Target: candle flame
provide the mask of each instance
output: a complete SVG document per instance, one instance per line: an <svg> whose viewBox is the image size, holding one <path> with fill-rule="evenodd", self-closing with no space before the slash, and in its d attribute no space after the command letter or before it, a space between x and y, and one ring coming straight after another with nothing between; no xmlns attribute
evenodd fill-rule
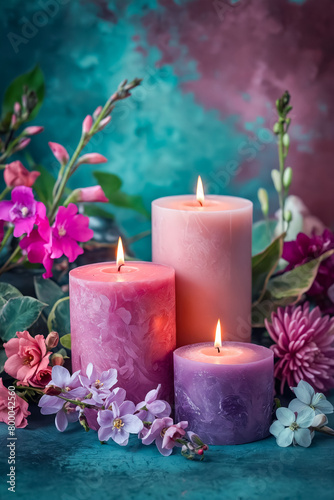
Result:
<svg viewBox="0 0 334 500"><path fill-rule="evenodd" d="M217 323L215 339L214 346L216 348L218 348L222 346L222 340L221 327L220 318Z"/></svg>
<svg viewBox="0 0 334 500"><path fill-rule="evenodd" d="M116 258L117 266L118 270L120 270L121 266L124 265L124 253L122 241L121 237L120 236L118 240L117 253L117 260Z"/></svg>
<svg viewBox="0 0 334 500"><path fill-rule="evenodd" d="M203 184L200 176L198 176L197 186L197 190L196 194L197 200L200 204L202 206L204 203L204 193Z"/></svg>

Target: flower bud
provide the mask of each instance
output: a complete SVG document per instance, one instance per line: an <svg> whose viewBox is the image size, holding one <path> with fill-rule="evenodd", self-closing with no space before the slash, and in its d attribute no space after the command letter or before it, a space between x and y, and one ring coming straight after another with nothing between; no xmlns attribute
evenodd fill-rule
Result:
<svg viewBox="0 0 334 500"><path fill-rule="evenodd" d="M292 212L290 210L286 210L284 213L284 219L287 223L291 222L292 218Z"/></svg>
<svg viewBox="0 0 334 500"><path fill-rule="evenodd" d="M283 144L286 148L288 148L290 143L289 135L286 132L283 136L282 140Z"/></svg>
<svg viewBox="0 0 334 500"><path fill-rule="evenodd" d="M278 193L281 192L282 188L281 178L280 173L278 170L274 169L271 171L271 175L273 182L275 188Z"/></svg>
<svg viewBox="0 0 334 500"><path fill-rule="evenodd" d="M53 385L47 385L44 390L44 394L52 396L57 396L62 393L62 389Z"/></svg>
<svg viewBox="0 0 334 500"><path fill-rule="evenodd" d="M46 338L46 342L45 340L47 350L50 350L58 345L59 340L59 336L57 332L53 331L51 332L50 332Z"/></svg>
<svg viewBox="0 0 334 500"><path fill-rule="evenodd" d="M17 116L14 114L12 114L11 121L11 127L12 129L15 125L17 121Z"/></svg>
<svg viewBox="0 0 334 500"><path fill-rule="evenodd" d="M41 133L44 129L44 127L40 126L29 126L24 129L22 133L23 135L28 136L35 135Z"/></svg>
<svg viewBox="0 0 334 500"><path fill-rule="evenodd" d="M101 187L102 186L97 185L96 186L92 186L76 190L74 190L78 192L76 201L81 202L107 202L109 201L107 197L105 195Z"/></svg>
<svg viewBox="0 0 334 500"><path fill-rule="evenodd" d="M14 107L14 111L16 115L20 115L21 109L21 104L19 102L15 102Z"/></svg>
<svg viewBox="0 0 334 500"><path fill-rule="evenodd" d="M93 114L94 121L95 120L96 120L100 114L103 108L101 107L103 106L98 106L95 110Z"/></svg>
<svg viewBox="0 0 334 500"><path fill-rule="evenodd" d="M111 120L111 116L108 116L102 120L101 121L99 125L98 130L99 131L103 130L110 122Z"/></svg>
<svg viewBox="0 0 334 500"><path fill-rule="evenodd" d="M88 432L90 428L89 427L87 420L84 414L82 412L79 417L79 422L81 426L82 424L82 426L86 432Z"/></svg>
<svg viewBox="0 0 334 500"><path fill-rule="evenodd" d="M77 165L83 164L83 163L87 164L91 164L104 163L108 161L104 156L98 153L89 153L82 156L78 159Z"/></svg>
<svg viewBox="0 0 334 500"><path fill-rule="evenodd" d="M58 365L63 366L65 361L64 362L64 357L59 353L54 353L51 357L51 362L52 366L56 366Z"/></svg>
<svg viewBox="0 0 334 500"><path fill-rule="evenodd" d="M276 122L273 127L273 132L277 135L279 132L279 124Z"/></svg>
<svg viewBox="0 0 334 500"><path fill-rule="evenodd" d="M268 195L267 191L263 188L260 188L258 191L258 198L261 205L261 209L264 216L267 216L269 212L269 202Z"/></svg>
<svg viewBox="0 0 334 500"><path fill-rule="evenodd" d="M15 147L13 152L16 152L21 150L28 146L31 140L30 138L24 138L19 141L19 143Z"/></svg>
<svg viewBox="0 0 334 500"><path fill-rule="evenodd" d="M49 142L48 144L52 152L56 158L62 165L67 163L69 159L69 155L66 149L60 144L52 142Z"/></svg>
<svg viewBox="0 0 334 500"><path fill-rule="evenodd" d="M283 184L285 189L287 189L290 187L292 180L292 176L293 172L291 167L287 167L284 172L283 177Z"/></svg>
<svg viewBox="0 0 334 500"><path fill-rule="evenodd" d="M82 129L83 134L87 134L90 130L93 124L93 119L91 115L87 115L83 122Z"/></svg>

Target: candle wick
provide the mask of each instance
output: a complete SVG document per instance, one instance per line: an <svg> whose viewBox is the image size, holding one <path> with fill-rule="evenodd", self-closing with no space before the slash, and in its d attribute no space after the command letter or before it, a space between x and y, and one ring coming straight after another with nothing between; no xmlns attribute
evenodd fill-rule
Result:
<svg viewBox="0 0 334 500"><path fill-rule="evenodd" d="M202 201L198 200L199 203L202 208L203 204Z"/></svg>
<svg viewBox="0 0 334 500"><path fill-rule="evenodd" d="M120 272L121 268L124 264L124 262L122 265L121 263L118 267L117 271Z"/></svg>
<svg viewBox="0 0 334 500"><path fill-rule="evenodd" d="M218 345L216 348L218 351L219 354L220 352L220 347Z"/></svg>

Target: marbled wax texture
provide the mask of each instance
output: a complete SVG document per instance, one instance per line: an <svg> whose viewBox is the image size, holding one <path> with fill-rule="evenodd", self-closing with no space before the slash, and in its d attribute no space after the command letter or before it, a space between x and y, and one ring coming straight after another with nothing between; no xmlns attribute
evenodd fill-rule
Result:
<svg viewBox="0 0 334 500"><path fill-rule="evenodd" d="M173 268L142 262L127 262L118 273L116 263L93 264L74 269L70 274L70 301L72 348L72 370L84 369L91 361L99 372L113 367L118 370L118 385L127 390L127 398L137 402L142 401L148 391L162 384L162 397L171 401L173 389L172 360L172 353L175 348L175 277Z"/></svg>
<svg viewBox="0 0 334 500"><path fill-rule="evenodd" d="M241 444L259 440L268 436L272 417L274 391L273 354L271 350L258 345L232 342L222 344L237 350L244 349L244 353L239 360L237 355L232 365L230 360L225 365L223 360L219 358L215 361L209 356L203 355L203 350L212 349L213 344L203 343L179 348L174 353L174 377L176 416L178 421L185 420L189 421L189 429L198 434L207 444L216 445L226 445ZM205 357L210 359L205 363Z"/></svg>

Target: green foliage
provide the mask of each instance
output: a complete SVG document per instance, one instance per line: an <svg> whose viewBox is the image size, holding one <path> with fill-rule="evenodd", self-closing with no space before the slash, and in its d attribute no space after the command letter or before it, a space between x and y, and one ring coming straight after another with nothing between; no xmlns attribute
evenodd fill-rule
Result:
<svg viewBox="0 0 334 500"><path fill-rule="evenodd" d="M252 232L252 255L256 255L264 250L271 244L273 237L274 232L277 225L277 220L269 220L267 221L261 221L257 222L253 225Z"/></svg>
<svg viewBox="0 0 334 500"><path fill-rule="evenodd" d="M107 211L94 204L85 204L84 211L85 215L89 217L95 217L107 219L114 220L114 215Z"/></svg>
<svg viewBox="0 0 334 500"><path fill-rule="evenodd" d="M334 253L334 250L330 250L319 257L282 274L276 276L268 280L265 292L262 294L261 299L256 301L253 305L252 316L252 322L253 326L258 327L264 326L264 320L270 318L272 312L276 311L278 307L284 307L298 302L302 297L311 287L318 272L319 267L322 261L326 259Z"/></svg>
<svg viewBox="0 0 334 500"><path fill-rule="evenodd" d="M111 204L119 207L126 208L134 210L148 218L151 217L149 213L146 209L142 197L138 195L129 195L121 191L122 181L117 175L98 171L94 171L93 174L96 179L103 190L108 199Z"/></svg>
<svg viewBox="0 0 334 500"><path fill-rule="evenodd" d="M25 296L19 296L17 297L11 298L1 307L0 314L0 336L3 341L7 341L14 337L17 331L21 331L26 330L32 326L36 322L45 306L46 305L34 298Z"/></svg>
<svg viewBox="0 0 334 500"><path fill-rule="evenodd" d="M37 64L32 70L19 76L12 81L5 92L2 107L2 114L4 118L7 115L12 114L15 102L21 102L21 98L24 91L25 85L31 91L35 92L38 98L38 102L29 117L29 120L34 119L37 115L44 99L45 88L44 77L43 73Z"/></svg>
<svg viewBox="0 0 334 500"><path fill-rule="evenodd" d="M4 365L7 359L6 353L3 347L1 350L0 348L0 374L4 369Z"/></svg>
<svg viewBox="0 0 334 500"><path fill-rule="evenodd" d="M56 180L50 172L42 165L34 164L32 169L39 171L41 174L36 180L33 187L37 194L40 201L44 203L47 207L51 207L53 196L53 188Z"/></svg>
<svg viewBox="0 0 334 500"><path fill-rule="evenodd" d="M260 253L252 257L252 289L253 301L260 301L266 290L270 278L276 269L282 254L284 238L285 235L283 234L271 242L268 247Z"/></svg>
<svg viewBox="0 0 334 500"><path fill-rule="evenodd" d="M70 333L61 337L60 340L61 345L67 349L71 350L71 335Z"/></svg>
<svg viewBox="0 0 334 500"><path fill-rule="evenodd" d="M47 305L44 310L44 314L48 317L55 303L66 295L62 290L60 286L56 284L53 280L49 279L45 279L42 277L34 277L34 284L36 295L39 300Z"/></svg>
<svg viewBox="0 0 334 500"><path fill-rule="evenodd" d="M70 317L69 300L69 296L61 298L54 304L48 317L47 324L49 332L53 331L57 331L60 336L70 333Z"/></svg>

